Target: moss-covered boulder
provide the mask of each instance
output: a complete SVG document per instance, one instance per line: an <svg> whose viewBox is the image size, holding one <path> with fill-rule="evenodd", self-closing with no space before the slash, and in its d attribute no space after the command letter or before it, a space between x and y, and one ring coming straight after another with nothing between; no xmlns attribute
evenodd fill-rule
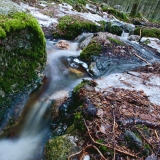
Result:
<svg viewBox="0 0 160 160"><path fill-rule="evenodd" d="M102 10L105 12L107 12L107 13L112 15L116 17L118 19L125 22L130 22L130 20L127 14L123 12L113 8L106 6L102 6Z"/></svg>
<svg viewBox="0 0 160 160"><path fill-rule="evenodd" d="M52 139L49 140L46 145L45 150L45 154L44 152L46 160L63 160L67 159L70 155L76 152L77 152L78 147L76 147L76 145L73 140L74 140L74 137L73 136L65 135L64 136L60 136L56 138Z"/></svg>
<svg viewBox="0 0 160 160"><path fill-rule="evenodd" d="M159 38L160 40L160 29L158 28L143 27L139 27L135 29L134 32L135 35L141 35L143 37L150 37Z"/></svg>
<svg viewBox="0 0 160 160"><path fill-rule="evenodd" d="M122 26L112 22L107 22L106 25L106 31L110 33L115 34L119 36L121 36L121 35L123 31Z"/></svg>
<svg viewBox="0 0 160 160"><path fill-rule="evenodd" d="M0 108L7 108L5 102L7 96L12 94L16 94L29 84L33 84L38 78L40 74L39 73L45 68L46 57L45 40L44 35L36 19L30 15L22 11L18 5L8 0L1 0L0 7ZM0 122L3 116L4 115L0 116Z"/></svg>
<svg viewBox="0 0 160 160"><path fill-rule="evenodd" d="M96 32L104 29L100 26L98 26L94 23L81 17L73 15L67 15L63 17L62 16L59 20L59 23L56 28L56 31L53 33L54 37L59 38L73 39L75 38L83 32Z"/></svg>

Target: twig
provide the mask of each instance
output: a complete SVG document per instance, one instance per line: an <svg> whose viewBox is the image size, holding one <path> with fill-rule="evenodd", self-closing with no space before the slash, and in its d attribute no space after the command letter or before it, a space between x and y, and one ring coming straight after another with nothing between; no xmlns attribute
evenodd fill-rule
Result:
<svg viewBox="0 0 160 160"><path fill-rule="evenodd" d="M134 74L127 71L124 73L126 73L133 76L140 78L142 77L139 76Z"/></svg>
<svg viewBox="0 0 160 160"><path fill-rule="evenodd" d="M142 30L140 28L140 40L142 37Z"/></svg>
<svg viewBox="0 0 160 160"><path fill-rule="evenodd" d="M104 160L107 160L100 151L96 146L92 145L92 147L96 149L100 155Z"/></svg>
<svg viewBox="0 0 160 160"><path fill-rule="evenodd" d="M159 137L156 130L154 130L154 132L158 140L159 140Z"/></svg>
<svg viewBox="0 0 160 160"><path fill-rule="evenodd" d="M89 129L84 119L83 118L84 122L84 123L87 129L89 135L91 139L95 144L100 144L98 145L109 147L107 148L113 149L113 147L108 144L107 145L105 144L100 143L95 141L91 135L89 131ZM116 151L120 153L125 154L132 157L136 158L137 156L126 151L123 151L119 149L115 148L115 152Z"/></svg>
<svg viewBox="0 0 160 160"><path fill-rule="evenodd" d="M113 134L114 146L113 145L114 149L114 155L113 160L115 160L116 151L115 150L115 116L114 109L114 105L112 105L112 109L113 119Z"/></svg>
<svg viewBox="0 0 160 160"><path fill-rule="evenodd" d="M139 124L143 125L143 124L148 127L153 129L156 128L160 128L160 123L151 122L146 120L142 120L137 118L131 118L123 120L118 120L117 123L122 124L124 126L131 125L135 125Z"/></svg>
<svg viewBox="0 0 160 160"><path fill-rule="evenodd" d="M73 157L82 153L84 151L82 150L69 156L68 159L69 160Z"/></svg>
<svg viewBox="0 0 160 160"><path fill-rule="evenodd" d="M149 65L151 65L149 62L137 54L135 53L131 53L134 55Z"/></svg>
<svg viewBox="0 0 160 160"><path fill-rule="evenodd" d="M135 53L131 53L133 54L140 59L149 65L151 65L149 62L137 54Z"/></svg>

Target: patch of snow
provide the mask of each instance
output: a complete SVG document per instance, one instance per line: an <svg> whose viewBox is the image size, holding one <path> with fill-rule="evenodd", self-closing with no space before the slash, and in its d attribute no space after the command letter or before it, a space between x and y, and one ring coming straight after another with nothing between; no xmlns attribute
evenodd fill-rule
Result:
<svg viewBox="0 0 160 160"><path fill-rule="evenodd" d="M85 155L83 159L84 160L90 160L90 156L89 155Z"/></svg>
<svg viewBox="0 0 160 160"><path fill-rule="evenodd" d="M112 87L117 88L122 88L132 90L136 90L138 91L143 90L144 92L148 97L151 102L156 104L160 105L160 78L158 75L154 75L151 73L147 73L129 72L133 74L133 75L131 75L126 73L122 73L112 74L105 77L103 77L95 81L98 83L96 90L102 89L103 90L110 90L108 89ZM136 76L133 76L134 74ZM143 78L146 77L148 78Z"/></svg>
<svg viewBox="0 0 160 160"><path fill-rule="evenodd" d="M65 6L61 4L59 4L59 11L60 11L58 15L59 17L63 17L62 16L70 14L71 15L77 15L83 18L91 21L97 24L97 25L101 25L100 24L96 22L98 21L102 21L102 20L106 21L108 19L105 15L105 18L102 17L97 14L93 14L89 12L89 13L84 12L84 13L79 12L75 10L73 10L72 6L68 5L65 5Z"/></svg>
<svg viewBox="0 0 160 160"><path fill-rule="evenodd" d="M39 4L40 6L44 7L48 6L45 4Z"/></svg>
<svg viewBox="0 0 160 160"><path fill-rule="evenodd" d="M157 38L146 37L142 37L140 41L141 42L147 42L147 45L152 48L155 49L160 53L160 40Z"/></svg>
<svg viewBox="0 0 160 160"><path fill-rule="evenodd" d="M38 9L39 8L32 7L27 4L21 3L20 4L20 5L22 8L27 10L31 12L29 13L32 14L38 21L41 26L45 27L49 27L51 24L58 23L58 22L57 18L52 18L39 12Z"/></svg>

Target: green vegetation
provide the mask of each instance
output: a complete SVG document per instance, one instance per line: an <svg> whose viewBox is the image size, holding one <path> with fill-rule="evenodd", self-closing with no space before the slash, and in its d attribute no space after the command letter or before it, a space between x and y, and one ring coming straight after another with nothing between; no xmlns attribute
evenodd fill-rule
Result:
<svg viewBox="0 0 160 160"><path fill-rule="evenodd" d="M88 46L84 48L84 49L80 54L80 58L84 60L87 60L88 59L93 55L97 56L101 54L102 50L102 47L100 42L95 41L91 41L88 45Z"/></svg>
<svg viewBox="0 0 160 160"><path fill-rule="evenodd" d="M125 22L130 22L129 18L126 13L122 12L112 8L108 7L102 7L102 9L103 11L109 13L107 14L111 14L115 16L116 18Z"/></svg>
<svg viewBox="0 0 160 160"><path fill-rule="evenodd" d="M101 31L105 31L105 27L106 23L105 21L98 21L99 25L100 23Z"/></svg>
<svg viewBox="0 0 160 160"><path fill-rule="evenodd" d="M86 81L83 81L75 87L73 91L74 93L78 93L80 90L80 89L85 87L85 85L90 85L92 83L88 80L84 80Z"/></svg>
<svg viewBox="0 0 160 160"><path fill-rule="evenodd" d="M108 37L110 36L107 37L110 41L111 42L118 45L124 45L124 44L121 40L113 38L114 37Z"/></svg>
<svg viewBox="0 0 160 160"><path fill-rule="evenodd" d="M123 31L121 27L116 25L112 24L112 22L107 22L106 29L107 32L118 35L118 36L122 36L121 35Z"/></svg>
<svg viewBox="0 0 160 160"><path fill-rule="evenodd" d="M82 115L82 111L77 112L79 111L77 111L75 114L74 119L74 125L76 129L79 129L77 130L83 133L86 131L86 128L84 124ZM81 108L82 110L82 107Z"/></svg>
<svg viewBox="0 0 160 160"><path fill-rule="evenodd" d="M32 16L25 13L18 12L13 15L5 16L0 16L0 37L2 41L2 43L4 39L4 43L3 47L0 47L0 54L2 58L2 67L0 73L0 86L2 90L6 93L7 93L13 90L17 91L18 87L21 90L24 85L29 83L37 75L35 70L45 65L44 63L46 59L45 50L45 40L44 35L36 19L32 17ZM14 44L5 44L5 37L9 39L8 43L12 43ZM22 29L26 29L25 31ZM16 85L16 87L14 86L12 85Z"/></svg>
<svg viewBox="0 0 160 160"><path fill-rule="evenodd" d="M68 39L73 39L79 35L83 32L96 32L102 30L101 27L98 26L94 23L88 20L86 20L83 18L78 16L68 15L63 17L62 16L59 20L59 23L56 28L56 31L53 33L56 38L58 38L62 37Z"/></svg>
<svg viewBox="0 0 160 160"><path fill-rule="evenodd" d="M156 28L141 28L139 27L134 30L134 34L139 35L140 35L140 31L141 32L141 36L144 37L150 37L159 38L160 40L160 29Z"/></svg>
<svg viewBox="0 0 160 160"><path fill-rule="evenodd" d="M5 112L10 105L14 98L10 97L9 94L16 95L19 93L17 92L24 90L28 84L34 84L38 82L38 73L44 69L46 60L45 39L44 34L36 19L30 15L23 12L15 12L17 13L6 15L0 15L0 41L2 45L0 45L0 94L0 111L1 109L0 118L0 123L3 118Z"/></svg>
<svg viewBox="0 0 160 160"><path fill-rule="evenodd" d="M71 152L76 152L76 148L72 142L70 141L69 137L66 136L68 135L63 135L65 136L60 136L56 138L52 139L50 139L47 143L45 147L45 152L44 152L46 160L65 160L73 153Z"/></svg>

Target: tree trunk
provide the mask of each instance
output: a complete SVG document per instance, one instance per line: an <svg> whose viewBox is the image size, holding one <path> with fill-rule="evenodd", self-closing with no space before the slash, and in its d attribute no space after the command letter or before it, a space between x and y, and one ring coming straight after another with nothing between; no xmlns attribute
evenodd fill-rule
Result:
<svg viewBox="0 0 160 160"><path fill-rule="evenodd" d="M131 17L135 17L137 14L137 12L139 4L139 0L135 0L135 2L133 4L130 14Z"/></svg>

